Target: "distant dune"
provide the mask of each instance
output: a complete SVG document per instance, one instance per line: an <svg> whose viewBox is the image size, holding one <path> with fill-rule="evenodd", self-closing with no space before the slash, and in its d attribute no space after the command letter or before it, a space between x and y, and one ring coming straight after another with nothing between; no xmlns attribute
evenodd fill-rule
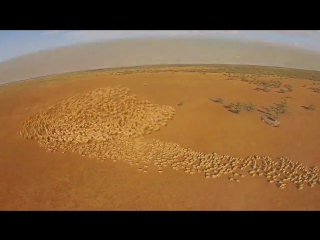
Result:
<svg viewBox="0 0 320 240"><path fill-rule="evenodd" d="M42 51L32 54L26 55L0 63L0 84L49 75L61 73L106 68L133 66L170 64L212 64L216 63L229 64L246 64L270 66L307 69L314 70L320 70L320 54L311 51L271 44L254 42L247 42L238 40L206 39L127 39L114 41L93 43L59 48L46 51Z"/></svg>

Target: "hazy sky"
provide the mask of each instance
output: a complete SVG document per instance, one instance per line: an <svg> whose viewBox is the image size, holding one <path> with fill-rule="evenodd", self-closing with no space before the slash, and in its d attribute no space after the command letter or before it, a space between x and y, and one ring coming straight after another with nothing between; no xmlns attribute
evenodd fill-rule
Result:
<svg viewBox="0 0 320 240"><path fill-rule="evenodd" d="M88 30L79 30L67 31L63 30L37 31L20 31L14 30L10 31L6 30L0 30L0 61L2 61L22 55L42 50L80 43L122 38L149 37L189 37L224 38L234 38L269 42L289 45L301 48L304 48L320 52L320 30L279 30L251 31L225 30L171 30L173 31L165 30L161 31L151 30L142 31L132 30L115 30L117 31L105 30L96 31Z"/></svg>

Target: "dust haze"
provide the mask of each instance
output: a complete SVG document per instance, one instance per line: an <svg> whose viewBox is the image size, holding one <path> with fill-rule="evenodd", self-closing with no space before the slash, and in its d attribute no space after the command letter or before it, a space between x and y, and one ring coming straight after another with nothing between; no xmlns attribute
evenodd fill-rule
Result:
<svg viewBox="0 0 320 240"><path fill-rule="evenodd" d="M214 39L183 39L129 39L76 45L49 50L26 55L0 63L0 84L49 75L69 72L90 70L103 68L171 64L213 64L217 63L226 64L244 64L308 69L311 70L319 70L320 54L310 51L292 47L283 46L267 43L253 42L249 42L238 40Z"/></svg>

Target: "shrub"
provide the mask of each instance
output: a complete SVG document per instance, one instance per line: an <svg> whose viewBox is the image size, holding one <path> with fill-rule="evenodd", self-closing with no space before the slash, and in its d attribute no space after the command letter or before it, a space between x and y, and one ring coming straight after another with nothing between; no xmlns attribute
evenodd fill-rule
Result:
<svg viewBox="0 0 320 240"><path fill-rule="evenodd" d="M270 114L271 112L271 108L270 107L266 107L265 109L266 113Z"/></svg>
<svg viewBox="0 0 320 240"><path fill-rule="evenodd" d="M255 110L255 106L251 103L242 103L238 102L236 103L232 103L228 106L230 111L234 112L235 113L239 113L243 111L247 111L252 112Z"/></svg>
<svg viewBox="0 0 320 240"><path fill-rule="evenodd" d="M305 108L308 110L315 110L316 109L314 105L310 104Z"/></svg>
<svg viewBox="0 0 320 240"><path fill-rule="evenodd" d="M234 109L235 107L235 103L230 103L228 106L229 109Z"/></svg>
<svg viewBox="0 0 320 240"><path fill-rule="evenodd" d="M320 93L320 88L316 88L312 87L310 88L313 92L317 93Z"/></svg>
<svg viewBox="0 0 320 240"><path fill-rule="evenodd" d="M232 103L229 105L229 109L233 112L235 113L239 113L242 112L243 108L244 107L240 104L242 103L236 102L238 103Z"/></svg>
<svg viewBox="0 0 320 240"><path fill-rule="evenodd" d="M274 117L277 117L282 114L286 114L288 111L288 106L287 99L283 99L280 103L276 103L273 105L269 107L264 108L266 111L266 113Z"/></svg>
<svg viewBox="0 0 320 240"><path fill-rule="evenodd" d="M255 110L255 106L251 103L246 103L248 104L244 104L243 107L246 111L253 112Z"/></svg>
<svg viewBox="0 0 320 240"><path fill-rule="evenodd" d="M269 92L271 90L267 87L269 86L263 86L263 89L261 89L265 92Z"/></svg>
<svg viewBox="0 0 320 240"><path fill-rule="evenodd" d="M292 92L293 88L292 90L292 85L288 84L287 83L284 87L286 88L288 92Z"/></svg>
<svg viewBox="0 0 320 240"><path fill-rule="evenodd" d="M284 114L287 113L288 110L287 105L287 100L286 99L282 100L279 104L275 104L275 106L272 106L270 107L273 112L277 114L276 115Z"/></svg>
<svg viewBox="0 0 320 240"><path fill-rule="evenodd" d="M242 81L244 82L248 82L249 81L246 77L242 77L241 80Z"/></svg>
<svg viewBox="0 0 320 240"><path fill-rule="evenodd" d="M237 102L235 105L235 110L240 113L241 112L243 111L243 105L242 107L241 103Z"/></svg>
<svg viewBox="0 0 320 240"><path fill-rule="evenodd" d="M280 88L282 84L281 81L273 80L272 83L272 87L276 88Z"/></svg>

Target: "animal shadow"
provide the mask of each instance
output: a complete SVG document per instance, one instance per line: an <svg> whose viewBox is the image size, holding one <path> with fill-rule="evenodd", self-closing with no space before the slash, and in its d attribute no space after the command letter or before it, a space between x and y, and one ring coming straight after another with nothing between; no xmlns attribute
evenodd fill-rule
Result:
<svg viewBox="0 0 320 240"><path fill-rule="evenodd" d="M257 110L257 111L262 113L265 114L269 114L265 111L261 110Z"/></svg>
<svg viewBox="0 0 320 240"><path fill-rule="evenodd" d="M224 105L223 107L229 111L230 112L236 114L240 113L236 111L232 109L231 109L229 105Z"/></svg>
<svg viewBox="0 0 320 240"><path fill-rule="evenodd" d="M257 111L267 115L269 115L269 113L267 112L265 107L262 107L262 111L261 109L258 109Z"/></svg>
<svg viewBox="0 0 320 240"><path fill-rule="evenodd" d="M216 99L209 98L210 101L218 103L218 100Z"/></svg>
<svg viewBox="0 0 320 240"><path fill-rule="evenodd" d="M234 114L238 114L240 113L236 111L229 108L228 111Z"/></svg>
<svg viewBox="0 0 320 240"><path fill-rule="evenodd" d="M215 99L209 98L209 100L216 103L220 103L218 99Z"/></svg>

